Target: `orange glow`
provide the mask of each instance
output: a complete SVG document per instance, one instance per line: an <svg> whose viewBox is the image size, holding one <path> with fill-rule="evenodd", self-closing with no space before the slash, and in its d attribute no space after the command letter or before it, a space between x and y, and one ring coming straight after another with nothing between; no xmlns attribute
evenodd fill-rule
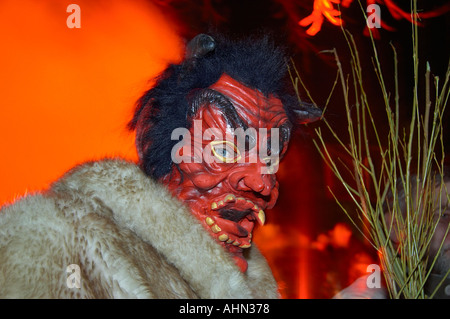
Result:
<svg viewBox="0 0 450 319"><path fill-rule="evenodd" d="M325 17L334 25L339 26L343 24L343 20L340 19L341 12L333 7L333 3L338 4L343 7L348 7L352 4L353 0L314 0L313 12L308 16L299 21L298 24L303 27L311 26L305 31L308 35L313 36L317 34L321 29ZM436 17L450 11L450 3L442 5L442 6L426 12L421 12L417 14L417 19L411 18L411 13L403 10L391 0L367 0L365 5L377 4L384 5L388 10L392 17L398 20L404 19L421 25L420 20ZM380 16L377 14L377 18L380 22L382 28L393 32L395 29L391 27L381 20ZM375 38L379 37L378 30L372 28ZM366 27L365 34L369 34Z"/></svg>
<svg viewBox="0 0 450 319"><path fill-rule="evenodd" d="M369 265L374 263L374 260L366 253L361 252L356 254L351 262L349 269L349 282L353 282L360 277L368 274L367 269Z"/></svg>
<svg viewBox="0 0 450 319"><path fill-rule="evenodd" d="M2 155L0 166L0 205L30 191L40 190L76 164L88 160L118 156L132 160L136 159L133 134L128 133L125 127L132 114L135 101L149 85L149 80L162 70L168 64L181 58L182 44L172 25L156 7L147 1L95 1L81 0L76 2L81 8L81 29L69 29L65 21L71 13L66 12L67 7L72 1L24 1L5 0L0 3L0 37L2 44L0 55L0 130Z"/></svg>
<svg viewBox="0 0 450 319"><path fill-rule="evenodd" d="M352 232L348 226L342 223L337 223L332 230L331 230L326 234L319 234L315 242L312 243L312 247L318 250L323 251L330 245L336 248L348 248L352 234Z"/></svg>
<svg viewBox="0 0 450 319"><path fill-rule="evenodd" d="M299 21L299 25L305 27L311 25L306 32L309 35L313 36L319 32L323 23L324 17L333 24L338 26L342 24L342 21L339 16L340 16L341 12L333 8L333 3L339 4L341 0L315 0L313 12L307 17Z"/></svg>
<svg viewBox="0 0 450 319"><path fill-rule="evenodd" d="M299 279L298 290L298 299L306 299L311 298L310 293L310 286L311 284L309 279L311 274L312 269L310 269L311 264L309 261L308 251L305 247L301 247L299 252L298 271L299 271L298 275Z"/></svg>

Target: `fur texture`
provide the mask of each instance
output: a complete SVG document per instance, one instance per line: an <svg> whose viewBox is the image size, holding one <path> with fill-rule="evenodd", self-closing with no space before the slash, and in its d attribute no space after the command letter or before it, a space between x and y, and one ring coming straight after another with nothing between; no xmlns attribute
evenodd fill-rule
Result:
<svg viewBox="0 0 450 319"><path fill-rule="evenodd" d="M52 185L48 191L26 197L0 210L0 298L274 298L279 297L276 283L264 258L254 246L246 250L249 267L247 273L241 273L229 255L202 227L182 204L171 196L164 187L146 176L137 165L120 160L106 160L84 164L73 169ZM79 264L81 272L81 289L69 288L66 281L69 276L65 269L72 264Z"/></svg>

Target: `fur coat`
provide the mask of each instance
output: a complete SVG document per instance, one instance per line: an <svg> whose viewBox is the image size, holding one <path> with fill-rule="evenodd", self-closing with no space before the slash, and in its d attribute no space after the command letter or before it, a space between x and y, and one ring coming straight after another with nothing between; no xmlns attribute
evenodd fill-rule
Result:
<svg viewBox="0 0 450 319"><path fill-rule="evenodd" d="M44 192L25 197L8 206L3 207L0 212L0 298L274 298L279 297L276 282L264 258L254 245L247 250L248 268L247 273L241 273L230 256L203 228L183 205L171 196L164 186L147 177L137 165L121 160L104 160L84 164L74 168ZM78 267L79 288L68 283L72 272L66 268L71 265Z"/></svg>

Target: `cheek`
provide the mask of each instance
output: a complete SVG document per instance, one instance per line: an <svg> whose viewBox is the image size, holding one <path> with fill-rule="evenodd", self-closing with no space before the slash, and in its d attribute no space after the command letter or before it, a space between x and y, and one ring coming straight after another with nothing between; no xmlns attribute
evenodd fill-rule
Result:
<svg viewBox="0 0 450 319"><path fill-rule="evenodd" d="M201 190L208 190L213 188L218 185L221 181L225 179L228 173L219 171L217 172L212 172L207 169L203 163L180 163L179 167L183 174L185 181L183 182L190 181L197 188Z"/></svg>
<svg viewBox="0 0 450 319"><path fill-rule="evenodd" d="M220 183L220 182L223 178L220 176L213 176L209 174L203 173L199 173L201 174L195 174L197 175L191 177L192 183L198 188L202 190L208 190L213 188Z"/></svg>

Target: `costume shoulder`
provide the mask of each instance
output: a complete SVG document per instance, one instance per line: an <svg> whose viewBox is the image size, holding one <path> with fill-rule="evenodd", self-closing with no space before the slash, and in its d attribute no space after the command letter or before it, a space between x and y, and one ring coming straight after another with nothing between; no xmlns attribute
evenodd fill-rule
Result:
<svg viewBox="0 0 450 319"><path fill-rule="evenodd" d="M113 210L126 203L120 198L120 194L113 194L116 188L127 188L127 191L133 191L125 184L135 184L142 176L137 165L120 160L106 160L87 163L76 167L67 173L44 192L27 196L10 205L3 207L0 214L0 297L7 298L172 298L177 297L196 298L197 296L181 276L176 268L168 263L155 248L115 221ZM104 194L108 194L113 200L108 203ZM121 185L110 186L123 178Z"/></svg>
<svg viewBox="0 0 450 319"><path fill-rule="evenodd" d="M253 298L257 289L253 288L248 277L256 276L262 281L275 282L264 259L254 247L248 276L241 273L230 257L201 226L182 203L172 197L164 186L146 176L136 164L118 159L109 159L82 164L69 171L46 191L25 197L8 206L3 207L0 212L0 297L23 298L171 298ZM68 282L76 275L73 269L79 269L79 289L76 282ZM276 290L263 296L277 297ZM268 274L262 274L261 268L269 270Z"/></svg>

